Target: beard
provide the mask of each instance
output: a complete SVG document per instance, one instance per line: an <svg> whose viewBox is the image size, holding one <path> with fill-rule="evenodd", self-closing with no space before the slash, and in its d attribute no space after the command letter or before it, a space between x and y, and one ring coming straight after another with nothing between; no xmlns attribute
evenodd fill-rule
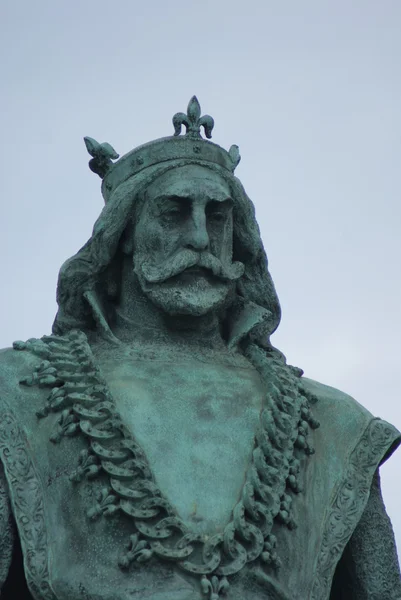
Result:
<svg viewBox="0 0 401 600"><path fill-rule="evenodd" d="M211 312L217 312L229 305L233 296L237 280L243 275L244 265L238 261L225 265L214 256L207 252L201 253L186 249L157 265L152 264L137 251L134 255L134 269L143 292L155 305L170 315L187 315L199 317Z"/></svg>

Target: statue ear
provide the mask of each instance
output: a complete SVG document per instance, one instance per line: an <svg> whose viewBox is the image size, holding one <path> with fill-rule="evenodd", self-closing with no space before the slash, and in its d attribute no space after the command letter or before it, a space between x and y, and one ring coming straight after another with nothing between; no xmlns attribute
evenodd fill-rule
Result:
<svg viewBox="0 0 401 600"><path fill-rule="evenodd" d="M132 256L134 249L134 229L132 221L130 221L123 233L120 240L120 247L123 254Z"/></svg>
<svg viewBox="0 0 401 600"><path fill-rule="evenodd" d="M124 255L132 256L134 252L135 248L134 236L135 234L135 228L140 216L144 201L146 197L146 190L144 193L136 197L133 206L132 210L131 215L120 239L120 248Z"/></svg>

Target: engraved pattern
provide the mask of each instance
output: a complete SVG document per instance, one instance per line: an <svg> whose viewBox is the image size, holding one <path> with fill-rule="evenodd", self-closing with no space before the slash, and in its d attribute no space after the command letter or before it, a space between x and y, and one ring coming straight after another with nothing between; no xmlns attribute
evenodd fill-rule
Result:
<svg viewBox="0 0 401 600"><path fill-rule="evenodd" d="M390 520L386 513L381 494L379 473L377 472L372 484L369 500L361 519L352 536L347 548L352 561L352 577L354 581L354 590L355 600L363 600L367 597L376 597L382 600L401 600L401 580L397 557L397 551L394 538L394 534Z"/></svg>
<svg viewBox="0 0 401 600"><path fill-rule="evenodd" d="M261 374L268 388L252 459L242 491L241 499L233 509L232 519L223 532L210 537L194 534L176 514L155 483L144 453L121 420L107 386L95 364L85 333L74 331L65 336L46 336L40 340L16 343L14 347L19 350L29 350L45 359L37 367L32 376L24 378L20 383L52 388L45 407L38 414L39 419L54 411L60 415L50 439L54 443L60 442L64 436L82 434L89 440L89 448L80 453L78 466L71 477L72 481L95 477L101 472L109 475L109 485L100 491L96 503L88 512L89 518L109 517L120 511L133 518L138 535L132 536L125 553L120 556L119 566L126 569L133 562L143 562L153 557L174 561L179 568L202 578L204 589L210 590L205 580L210 581L213 597L225 593L228 585L227 577L240 571L245 564L259 558L265 563L278 569L280 563L276 550L276 538L270 533L275 520L292 530L296 525L291 516L292 493L300 492L297 480L300 453L313 454L313 450L307 440L308 429L319 426L310 413L310 398L298 383L301 372L286 365L280 356L273 354L267 357L266 350L251 342L244 352ZM216 584L221 580L225 585Z"/></svg>
<svg viewBox="0 0 401 600"><path fill-rule="evenodd" d="M324 527L323 539L316 568L316 578L312 589L311 600L322 600L329 597L331 587L335 569L338 561L344 549L354 530L355 526L361 516L368 497L373 474L377 467L379 459L389 447L394 438L394 428L384 425L382 421L375 419L370 422L361 439L351 454L350 461L345 476L329 510L328 510Z"/></svg>
<svg viewBox="0 0 401 600"><path fill-rule="evenodd" d="M0 455L6 471L6 475L11 491L11 498L18 527L21 543L24 553L25 573L28 586L33 596L39 600L56 600L56 597L50 587L47 557L47 540L43 500L41 488L20 429L12 413L1 414L0 425Z"/></svg>
<svg viewBox="0 0 401 600"><path fill-rule="evenodd" d="M330 600L338 600L349 597L355 600L377 599L384 600L401 600L401 576L398 564L394 533L381 496L379 471L376 471L372 484L368 502L360 520L337 566L330 596Z"/></svg>
<svg viewBox="0 0 401 600"><path fill-rule="evenodd" d="M0 591L7 577L11 562L13 549L13 538L14 538L12 526L10 502L7 493L7 486L3 469L3 467L0 460L0 550Z"/></svg>

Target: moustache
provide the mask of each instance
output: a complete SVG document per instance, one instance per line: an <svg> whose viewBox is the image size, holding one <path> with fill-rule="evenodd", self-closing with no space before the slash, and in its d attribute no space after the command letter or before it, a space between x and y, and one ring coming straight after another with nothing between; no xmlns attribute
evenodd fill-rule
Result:
<svg viewBox="0 0 401 600"><path fill-rule="evenodd" d="M234 281L238 279L243 275L245 268L243 263L236 261L228 265L223 265L219 259L207 252L200 253L189 249L186 249L169 259L158 265L153 265L149 263L145 262L141 264L140 268L144 277L148 283L161 283L172 277L173 277L192 267L197 267L206 269L212 272L215 277L223 280Z"/></svg>

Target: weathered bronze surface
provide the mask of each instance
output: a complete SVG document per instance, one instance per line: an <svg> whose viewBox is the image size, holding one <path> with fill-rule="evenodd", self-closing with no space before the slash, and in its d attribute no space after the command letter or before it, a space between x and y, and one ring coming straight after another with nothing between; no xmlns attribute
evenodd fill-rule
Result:
<svg viewBox="0 0 401 600"><path fill-rule="evenodd" d="M4 599L69 600L282 600L401 599L400 575L392 529L381 498L378 468L400 443L400 433L391 425L376 418L348 395L304 377L301 369L287 365L284 355L269 342L280 321L280 309L251 202L234 172L240 158L237 145L227 151L202 137L212 138L213 118L202 115L195 96L186 111L173 116L175 135L143 145L120 158L113 147L85 137L92 171L102 177L102 191L106 204L87 244L61 267L57 291L58 311L51 335L18 343L0 353L0 581Z"/></svg>

